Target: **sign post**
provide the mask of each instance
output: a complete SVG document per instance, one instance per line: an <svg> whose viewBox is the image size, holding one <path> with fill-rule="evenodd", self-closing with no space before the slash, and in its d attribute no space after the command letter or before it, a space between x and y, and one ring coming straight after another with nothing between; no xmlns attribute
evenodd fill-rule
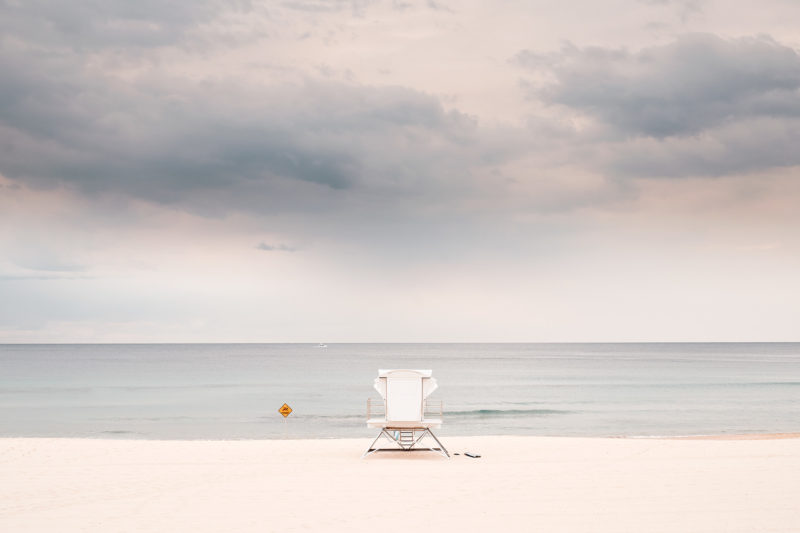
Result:
<svg viewBox="0 0 800 533"><path fill-rule="evenodd" d="M283 416L284 424L283 422L284 432L284 438L287 438L287 418L293 411L291 407L285 402L277 411Z"/></svg>

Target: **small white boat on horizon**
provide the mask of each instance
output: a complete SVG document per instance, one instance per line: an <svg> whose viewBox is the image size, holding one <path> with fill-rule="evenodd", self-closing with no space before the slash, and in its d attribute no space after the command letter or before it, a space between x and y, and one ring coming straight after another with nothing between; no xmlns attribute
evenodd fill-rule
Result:
<svg viewBox="0 0 800 533"><path fill-rule="evenodd" d="M319 348L327 348L327 344L321 343L320 343L316 346Z"/></svg>

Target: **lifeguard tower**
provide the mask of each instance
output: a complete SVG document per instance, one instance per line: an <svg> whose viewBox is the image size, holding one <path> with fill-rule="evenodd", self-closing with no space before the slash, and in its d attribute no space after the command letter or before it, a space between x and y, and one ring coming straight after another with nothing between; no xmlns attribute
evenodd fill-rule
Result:
<svg viewBox="0 0 800 533"><path fill-rule="evenodd" d="M381 451L415 451L424 450L435 451L449 458L449 454L431 429L441 427L442 422L443 408L441 400L430 400L429 396L439 387L430 370L380 369L374 383L374 388L381 394L382 400L367 399L367 426L373 428L379 428L381 431L362 457ZM375 445L383 437L387 439L394 445L389 448L379 448ZM434 447L421 445L422 441L428 438L432 439L438 446Z"/></svg>

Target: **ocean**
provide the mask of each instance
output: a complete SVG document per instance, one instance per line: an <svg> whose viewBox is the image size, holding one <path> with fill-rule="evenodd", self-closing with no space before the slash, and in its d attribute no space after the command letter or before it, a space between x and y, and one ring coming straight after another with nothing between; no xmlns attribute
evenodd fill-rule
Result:
<svg viewBox="0 0 800 533"><path fill-rule="evenodd" d="M371 437L376 431L365 427L366 398L380 398L371 386L379 368L429 368L440 385L433 397L444 401L444 423L439 435L660 436L800 432L800 343L606 343L602 344L331 344L324 348L311 344L212 344L0 345L0 437L75 437L145 439L257 439ZM285 419L277 410L286 402L294 411Z"/></svg>

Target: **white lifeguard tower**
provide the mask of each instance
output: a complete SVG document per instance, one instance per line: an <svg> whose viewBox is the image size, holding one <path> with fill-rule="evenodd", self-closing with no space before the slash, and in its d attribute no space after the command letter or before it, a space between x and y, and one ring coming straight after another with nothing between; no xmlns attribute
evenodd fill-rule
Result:
<svg viewBox="0 0 800 533"><path fill-rule="evenodd" d="M432 428L439 428L442 423L443 408L441 400L429 400L428 398L438 386L430 370L380 369L374 383L374 388L381 394L382 400L367 399L367 426L382 430L362 456L363 457L379 451L407 451L428 450L438 452L444 456L450 457L447 451L432 431ZM375 448L376 444L381 437L385 437L397 446L389 448ZM433 439L439 447L420 446L421 441L427 437Z"/></svg>

